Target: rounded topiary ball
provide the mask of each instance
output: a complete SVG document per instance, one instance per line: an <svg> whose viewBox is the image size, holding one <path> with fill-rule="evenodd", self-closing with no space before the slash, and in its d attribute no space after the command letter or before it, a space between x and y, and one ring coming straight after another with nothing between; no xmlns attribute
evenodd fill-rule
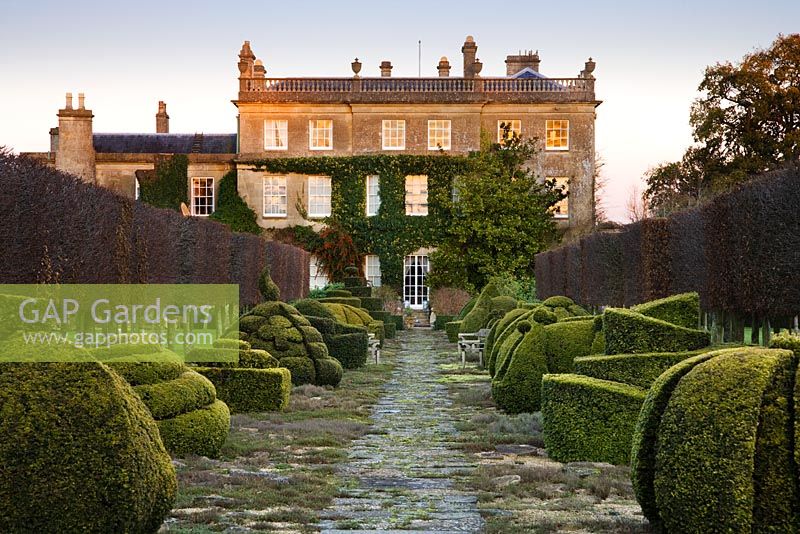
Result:
<svg viewBox="0 0 800 534"><path fill-rule="evenodd" d="M177 485L175 472L155 424L147 409L124 379L100 363L58 363L14 364L0 364L0 463L3 475L0 479L0 532L108 532L155 533L174 503Z"/></svg>
<svg viewBox="0 0 800 534"><path fill-rule="evenodd" d="M523 334L531 330L532 326L530 322L526 320L522 320L517 323L517 330Z"/></svg>

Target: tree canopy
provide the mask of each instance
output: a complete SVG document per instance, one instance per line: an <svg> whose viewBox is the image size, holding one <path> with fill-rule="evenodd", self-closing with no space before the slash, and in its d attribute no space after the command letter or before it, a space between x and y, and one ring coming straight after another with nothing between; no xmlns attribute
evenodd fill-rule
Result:
<svg viewBox="0 0 800 534"><path fill-rule="evenodd" d="M557 235L551 207L567 195L552 181L540 181L527 165L538 152L535 141L521 138L515 135L508 135L502 144L490 142L484 135L481 150L470 155L472 161L468 172L457 178L454 188L454 216L443 240L431 255L432 270L429 281L432 287L450 286L473 290L484 286L489 277L499 274L506 274L521 278L530 277L533 270L534 255L547 247Z"/></svg>
<svg viewBox="0 0 800 534"><path fill-rule="evenodd" d="M689 148L680 161L662 164L648 171L646 196L653 211L660 215L695 204L703 198L725 190L755 174L766 172L800 158L800 34L778 36L768 49L760 49L748 54L739 63L724 62L708 67L698 88L703 94L692 105L690 120L696 145Z"/></svg>

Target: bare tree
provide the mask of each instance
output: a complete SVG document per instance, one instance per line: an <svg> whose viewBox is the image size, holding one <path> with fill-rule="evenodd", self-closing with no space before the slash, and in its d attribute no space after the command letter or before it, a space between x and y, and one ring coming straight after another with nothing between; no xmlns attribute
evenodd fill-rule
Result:
<svg viewBox="0 0 800 534"><path fill-rule="evenodd" d="M647 198L642 193L638 185L634 184L631 188L629 197L626 206L628 220L632 223L647 218L649 215L649 207Z"/></svg>
<svg viewBox="0 0 800 534"><path fill-rule="evenodd" d="M608 221L607 213L604 196L607 189L608 179L602 172L606 163L600 152L595 152L595 160L593 181L594 219L595 226Z"/></svg>

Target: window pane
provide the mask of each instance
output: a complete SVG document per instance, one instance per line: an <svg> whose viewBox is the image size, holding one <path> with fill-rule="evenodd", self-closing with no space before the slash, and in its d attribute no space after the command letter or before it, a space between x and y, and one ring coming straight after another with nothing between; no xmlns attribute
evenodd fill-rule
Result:
<svg viewBox="0 0 800 534"><path fill-rule="evenodd" d="M450 141L451 135L451 120L428 120L428 146L429 150L437 150L439 149L448 150L452 147Z"/></svg>
<svg viewBox="0 0 800 534"><path fill-rule="evenodd" d="M419 309L423 308L428 301L429 289L426 285L426 280L429 269L428 257L424 255L412 255L405 258L404 271L404 279L403 298L410 306Z"/></svg>
<svg viewBox="0 0 800 534"><path fill-rule="evenodd" d="M380 258L376 255L367 255L365 258L365 275L370 285L374 287L379 287L381 283Z"/></svg>
<svg viewBox="0 0 800 534"><path fill-rule="evenodd" d="M405 120L382 120L382 148L385 150L400 150L405 148Z"/></svg>
<svg viewBox="0 0 800 534"><path fill-rule="evenodd" d="M329 282L319 263L319 259L315 256L311 256L309 262L309 269L310 289L321 288L326 286Z"/></svg>
<svg viewBox="0 0 800 534"><path fill-rule="evenodd" d="M428 215L428 204L427 175L410 175L406 177L405 197L406 209L406 215L419 216Z"/></svg>
<svg viewBox="0 0 800 534"><path fill-rule="evenodd" d="M265 124L264 145L266 150L286 150L288 146L288 120L265 120Z"/></svg>
<svg viewBox="0 0 800 534"><path fill-rule="evenodd" d="M331 178L323 176L309 176L308 180L309 198L308 215L315 217L326 217L331 215Z"/></svg>
<svg viewBox="0 0 800 534"><path fill-rule="evenodd" d="M565 197L553 206L552 210L554 218L558 218L560 219L569 217L569 197ZM556 185L564 187L564 192L569 193L569 177L555 177L553 178L556 182Z"/></svg>
<svg viewBox="0 0 800 534"><path fill-rule="evenodd" d="M546 120L546 150L569 150L569 120Z"/></svg>
<svg viewBox="0 0 800 534"><path fill-rule="evenodd" d="M332 149L332 120L327 119L309 120L309 145L310 149Z"/></svg>
<svg viewBox="0 0 800 534"><path fill-rule="evenodd" d="M286 216L287 212L287 189L285 176L266 176L264 179L263 199L264 207L263 216L282 217Z"/></svg>
<svg viewBox="0 0 800 534"><path fill-rule="evenodd" d="M192 188L191 209L192 215L199 216L207 216L214 212L214 178L192 178Z"/></svg>
<svg viewBox="0 0 800 534"><path fill-rule="evenodd" d="M497 142L503 145L508 138L519 137L521 134L521 120L511 119L506 120L499 120L497 123L498 134L497 138ZM508 127L508 131L506 133L506 127Z"/></svg>
<svg viewBox="0 0 800 534"><path fill-rule="evenodd" d="M380 177L376 175L367 176L367 216L373 216L377 215L380 205Z"/></svg>

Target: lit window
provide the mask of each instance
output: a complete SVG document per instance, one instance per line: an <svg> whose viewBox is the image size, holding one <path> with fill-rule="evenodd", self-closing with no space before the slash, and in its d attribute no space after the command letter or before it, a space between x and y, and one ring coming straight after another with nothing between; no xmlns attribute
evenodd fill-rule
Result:
<svg viewBox="0 0 800 534"><path fill-rule="evenodd" d="M264 135L264 144L265 150L287 150L288 146L288 120L265 120Z"/></svg>
<svg viewBox="0 0 800 534"><path fill-rule="evenodd" d="M309 176L308 179L308 215L311 217L326 217L331 215L331 178L326 176Z"/></svg>
<svg viewBox="0 0 800 534"><path fill-rule="evenodd" d="M428 301L429 289L426 284L426 280L429 270L429 263L427 255L411 255L405 257L404 264L403 297L404 301L413 309L422 309L426 306Z"/></svg>
<svg viewBox="0 0 800 534"><path fill-rule="evenodd" d="M377 255L365 255L365 272L368 283L373 287L377 287L381 286L381 279L380 260Z"/></svg>
<svg viewBox="0 0 800 534"><path fill-rule="evenodd" d="M401 150L405 149L405 120L382 120L382 148L385 150Z"/></svg>
<svg viewBox="0 0 800 534"><path fill-rule="evenodd" d="M405 195L406 215L415 216L423 216L428 215L428 192L427 183L428 177L425 175L408 175L405 181Z"/></svg>
<svg viewBox="0 0 800 534"><path fill-rule="evenodd" d="M564 151L569 150L569 120L546 120L546 150L552 150L556 151L560 150Z"/></svg>
<svg viewBox="0 0 800 534"><path fill-rule="evenodd" d="M192 178L192 186L191 209L192 215L197 216L209 216L214 210L214 178Z"/></svg>
<svg viewBox="0 0 800 534"><path fill-rule="evenodd" d="M377 175L371 175L367 177L366 206L366 212L367 216L377 216L380 205L380 177Z"/></svg>
<svg viewBox="0 0 800 534"><path fill-rule="evenodd" d="M287 217L287 180L285 176L265 176L263 184L263 200L264 204L263 217Z"/></svg>
<svg viewBox="0 0 800 534"><path fill-rule="evenodd" d="M428 120L428 150L437 150L441 148L443 150L450 150L451 146L451 120Z"/></svg>
<svg viewBox="0 0 800 534"><path fill-rule="evenodd" d="M312 150L332 150L332 135L333 125L332 120L326 119L320 120L309 120L309 148Z"/></svg>
<svg viewBox="0 0 800 534"><path fill-rule="evenodd" d="M569 217L569 202L568 204L569 197L565 197L553 206L553 217L559 219L565 219ZM565 193L569 193L569 177L553 177L557 186L562 187Z"/></svg>
<svg viewBox="0 0 800 534"><path fill-rule="evenodd" d="M497 142L501 144L505 143L507 139L520 136L521 132L521 120L499 120L497 123ZM507 126L508 130L505 130Z"/></svg>
<svg viewBox="0 0 800 534"><path fill-rule="evenodd" d="M135 178L135 194L134 199L139 201L141 193L140 188L140 183L138 179L139 178Z"/></svg>
<svg viewBox="0 0 800 534"><path fill-rule="evenodd" d="M323 288L329 284L328 278L321 267L319 260L316 256L311 256L309 262L309 273L310 289Z"/></svg>

